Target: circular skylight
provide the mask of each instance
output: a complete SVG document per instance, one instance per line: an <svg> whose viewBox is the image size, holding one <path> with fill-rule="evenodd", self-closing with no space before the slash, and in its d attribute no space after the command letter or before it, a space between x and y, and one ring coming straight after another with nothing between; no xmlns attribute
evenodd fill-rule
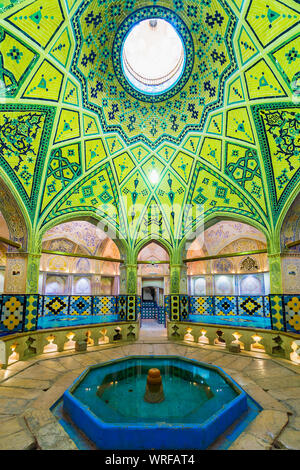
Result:
<svg viewBox="0 0 300 470"><path fill-rule="evenodd" d="M124 74L133 87L147 94L158 94L162 93L173 86L181 76L184 68L185 56L182 40L176 31L170 23L162 19L155 18L142 21L133 27L125 39L122 54L122 61Z"/></svg>

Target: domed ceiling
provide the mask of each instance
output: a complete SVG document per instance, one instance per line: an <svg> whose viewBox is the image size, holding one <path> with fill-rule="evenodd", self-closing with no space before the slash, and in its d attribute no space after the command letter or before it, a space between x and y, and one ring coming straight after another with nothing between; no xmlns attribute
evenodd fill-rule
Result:
<svg viewBox="0 0 300 470"><path fill-rule="evenodd" d="M235 218L253 225L271 237L279 220L299 189L300 121L300 1L252 0L86 0L0 0L0 174L16 196L32 230L36 235L65 220L90 217L101 218L133 247L154 234L174 248L205 216L205 221L216 217ZM130 29L140 20L160 18L172 24L184 43L185 63L183 72L175 86L158 95L144 94L131 86L122 72L122 45ZM157 181L151 182L153 168L158 173Z"/></svg>

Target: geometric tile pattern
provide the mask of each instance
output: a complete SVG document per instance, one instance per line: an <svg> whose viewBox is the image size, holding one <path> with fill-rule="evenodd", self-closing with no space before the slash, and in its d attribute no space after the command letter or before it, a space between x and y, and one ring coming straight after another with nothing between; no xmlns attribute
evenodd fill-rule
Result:
<svg viewBox="0 0 300 470"><path fill-rule="evenodd" d="M128 295L127 313L126 320L129 321L135 321L136 319L136 296L134 295Z"/></svg>
<svg viewBox="0 0 300 470"><path fill-rule="evenodd" d="M141 319L157 319L158 317L158 311L159 307L157 306L156 302L144 302L142 303L141 312Z"/></svg>
<svg viewBox="0 0 300 470"><path fill-rule="evenodd" d="M25 296L15 295L3 295L2 300L1 325L0 323L1 331L7 331L11 333L18 332L22 331L23 323L23 316L25 304Z"/></svg>
<svg viewBox="0 0 300 470"><path fill-rule="evenodd" d="M284 319L283 307L282 296L278 295L270 295L270 309L271 315L272 329L283 331L285 330Z"/></svg>
<svg viewBox="0 0 300 470"><path fill-rule="evenodd" d="M125 295L119 295L117 299L117 313L119 316L120 320L126 320L127 314L127 296Z"/></svg>
<svg viewBox="0 0 300 470"><path fill-rule="evenodd" d="M24 331L28 331L35 330L37 325L38 309L39 299L39 295L27 295L26 298L26 302L24 324Z"/></svg>
<svg viewBox="0 0 300 470"><path fill-rule="evenodd" d="M53 316L64 316L68 314L68 296L58 295L48 295L50 296L45 296L44 300L44 304L43 315L46 316L46 315Z"/></svg>
<svg viewBox="0 0 300 470"><path fill-rule="evenodd" d="M239 315L254 316L264 316L263 301L263 297L261 296L239 296L238 299L238 303Z"/></svg>
<svg viewBox="0 0 300 470"><path fill-rule="evenodd" d="M237 310L236 297L234 296L216 296L215 299L215 309L216 315L226 315L224 316L231 315L236 315L238 314Z"/></svg>
<svg viewBox="0 0 300 470"><path fill-rule="evenodd" d="M293 332L300 333L300 296L298 295L285 295L284 297L283 295L284 301L284 307L285 313L286 327L287 331L291 331Z"/></svg>
<svg viewBox="0 0 300 470"><path fill-rule="evenodd" d="M212 315L214 314L213 303L213 297L211 296L205 296L201 297L191 296L190 299L190 313L192 314L205 315Z"/></svg>
<svg viewBox="0 0 300 470"><path fill-rule="evenodd" d="M112 315L116 314L116 297L112 296L94 296L93 299L93 315L108 315L106 314Z"/></svg>
<svg viewBox="0 0 300 470"><path fill-rule="evenodd" d="M158 307L158 319L157 319L159 324L165 324L165 312L164 307Z"/></svg>
<svg viewBox="0 0 300 470"><path fill-rule="evenodd" d="M170 295L165 295L164 298L164 310L166 318L170 319L170 314L171 310L170 305Z"/></svg>
<svg viewBox="0 0 300 470"><path fill-rule="evenodd" d="M263 296L264 308L264 316L266 317L270 317L270 297L268 296Z"/></svg>
<svg viewBox="0 0 300 470"><path fill-rule="evenodd" d="M188 319L189 313L189 296L187 295L180 295L180 319L183 321Z"/></svg>
<svg viewBox="0 0 300 470"><path fill-rule="evenodd" d="M81 315L79 316L86 315L91 315L91 311L92 297L90 296L71 296L70 301L70 305L69 314L72 315Z"/></svg>
<svg viewBox="0 0 300 470"><path fill-rule="evenodd" d="M180 316L180 296L178 295L171 295L170 298L171 308L170 317L171 321L178 320L179 322Z"/></svg>

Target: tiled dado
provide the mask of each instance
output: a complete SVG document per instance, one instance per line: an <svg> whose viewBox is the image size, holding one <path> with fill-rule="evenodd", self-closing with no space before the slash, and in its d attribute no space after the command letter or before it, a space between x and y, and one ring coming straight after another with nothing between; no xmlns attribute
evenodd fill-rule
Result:
<svg viewBox="0 0 300 470"><path fill-rule="evenodd" d="M300 333L300 295L277 295L273 294L262 296L191 296L179 294L165 296L165 313L171 321L188 321L190 314L194 314L210 316L245 316L250 318L257 317L263 317L270 318L270 325L273 331L283 331L295 333Z"/></svg>
<svg viewBox="0 0 300 470"><path fill-rule="evenodd" d="M136 321L140 310L141 301L139 296L132 295L112 296L88 296L44 295L33 295L0 295L0 332L7 334L11 334L36 330L39 317L49 317L58 318L71 316L84 317L96 315L113 315L118 314L118 321Z"/></svg>
<svg viewBox="0 0 300 470"><path fill-rule="evenodd" d="M232 351L236 350L239 344L240 351L253 351L270 355L275 357L288 359L295 364L300 364L300 342L299 335L291 332L266 330L262 329L232 327L223 324L217 325L211 325L204 323L196 323L180 321L167 321L167 329L168 339L174 341L183 341L188 344L211 345Z"/></svg>
<svg viewBox="0 0 300 470"><path fill-rule="evenodd" d="M90 325L44 330L39 330L4 336L0 341L0 367L5 368L10 364L38 356L42 354L48 353L77 350L87 350L89 347L119 344L135 341L139 338L139 323L134 321L128 322L124 322L103 323L99 325Z"/></svg>

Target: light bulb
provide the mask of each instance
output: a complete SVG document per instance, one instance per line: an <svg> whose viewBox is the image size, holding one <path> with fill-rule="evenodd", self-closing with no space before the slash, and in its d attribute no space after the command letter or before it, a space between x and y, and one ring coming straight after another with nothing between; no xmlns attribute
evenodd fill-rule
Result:
<svg viewBox="0 0 300 470"><path fill-rule="evenodd" d="M154 184L158 183L159 179L159 175L158 173L154 168L150 173L149 178L151 183Z"/></svg>

